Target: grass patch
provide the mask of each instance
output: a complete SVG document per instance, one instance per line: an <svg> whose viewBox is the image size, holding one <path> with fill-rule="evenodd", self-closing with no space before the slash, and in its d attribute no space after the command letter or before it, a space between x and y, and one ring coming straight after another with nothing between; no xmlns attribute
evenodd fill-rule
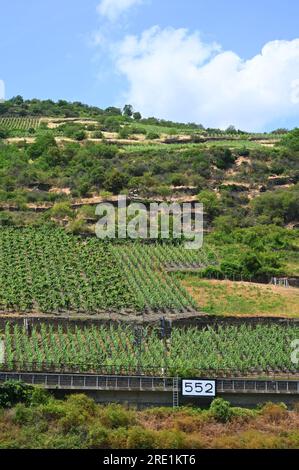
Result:
<svg viewBox="0 0 299 470"><path fill-rule="evenodd" d="M212 146L214 147L218 147L227 148L238 150L242 149L245 147L252 150L257 149L264 149L263 145L257 141L239 140L221 140L217 141L209 141L203 144L199 144L208 148Z"/></svg>
<svg viewBox="0 0 299 470"><path fill-rule="evenodd" d="M259 149L265 150L265 148L263 145L257 142L244 140L220 140L218 141L210 141L203 143L178 143L168 144L157 142L149 144L148 142L141 142L137 144L131 144L125 145L121 148L127 153L142 152L144 153L154 151L158 151L162 149L169 151L178 151L194 149L203 150L213 147L230 148L230 149L239 150L245 147L250 150Z"/></svg>
<svg viewBox="0 0 299 470"><path fill-rule="evenodd" d="M266 316L299 317L299 289L293 288L287 288L241 282L206 280L202 280L195 276L186 276L182 282L183 285L197 302L201 310L209 314L229 316L233 315L238 316L246 315L251 316Z"/></svg>

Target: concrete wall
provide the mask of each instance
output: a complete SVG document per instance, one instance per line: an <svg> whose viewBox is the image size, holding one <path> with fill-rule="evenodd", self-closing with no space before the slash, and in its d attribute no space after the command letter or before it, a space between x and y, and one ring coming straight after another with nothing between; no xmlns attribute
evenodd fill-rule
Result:
<svg viewBox="0 0 299 470"><path fill-rule="evenodd" d="M148 319L146 314L138 317L122 316L121 321L116 319L114 313L108 314L107 313L102 316L95 317L73 316L67 317L63 315L59 316L50 316L44 315L38 316L22 315L13 314L0 316L0 329L4 329L6 323L23 325L25 317L28 320L31 326L40 326L42 323L50 325L57 329L59 325L65 329L78 327L116 324L130 324L134 326L138 323L145 326L161 327L159 319L162 314L157 313L154 318L150 315ZM259 325L273 325L273 324L285 326L299 326L299 319L288 319L276 317L226 317L207 315L198 313L198 315L193 315L189 317L173 315L165 315L168 319L172 320L173 327L182 327L180 328L195 327L201 329L210 326L214 327L219 326L227 326L229 325L240 326L245 324L254 326Z"/></svg>
<svg viewBox="0 0 299 470"><path fill-rule="evenodd" d="M173 407L173 396L172 392L148 392L104 391L88 391L83 393L95 400L98 404L118 403L130 405L139 409L151 407ZM284 402L289 408L293 408L296 404L299 405L299 396L288 394L255 394L221 393L216 395L228 401L234 406L238 406L248 408L255 408L259 405L269 402L277 403ZM208 408L213 400L208 398L196 399L192 399L184 397L180 397L180 406L186 406L190 405L202 408ZM58 398L62 398L76 392L68 391L56 390L51 392Z"/></svg>
<svg viewBox="0 0 299 470"><path fill-rule="evenodd" d="M83 391L84 394L94 399L97 403L102 404L114 403L127 404L135 407L139 409L150 407L173 407L173 396L172 392L155 392L111 391ZM62 398L75 393L71 391L54 390L50 392L53 393L55 397Z"/></svg>

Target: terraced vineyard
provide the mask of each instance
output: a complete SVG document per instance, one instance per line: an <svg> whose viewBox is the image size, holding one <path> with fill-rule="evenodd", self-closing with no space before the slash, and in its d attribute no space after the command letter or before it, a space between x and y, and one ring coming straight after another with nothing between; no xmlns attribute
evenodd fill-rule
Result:
<svg viewBox="0 0 299 470"><path fill-rule="evenodd" d="M147 306L152 310L161 312L164 308L169 309L174 309L179 312L190 309L196 309L197 306L193 299L175 278L167 274L163 268L163 264L157 254L159 249L154 246L148 247L139 244L133 245L116 246L111 247L116 259L118 259L130 284L138 299L139 305Z"/></svg>
<svg viewBox="0 0 299 470"><path fill-rule="evenodd" d="M48 228L38 229L34 228L20 229L0 229L0 250L2 255L0 259L0 312L5 313L11 312L72 313L94 314L106 311L145 313L168 312L184 313L198 308L193 299L174 277L165 271L162 263L163 251L155 247L145 247L139 244L117 245L102 242L95 238L87 240L69 235L64 230ZM167 250L166 259L169 255Z"/></svg>
<svg viewBox="0 0 299 470"><path fill-rule="evenodd" d="M7 325L3 333L5 344L5 368L9 370L49 370L54 371L73 370L94 372L110 368L115 373L134 373L142 371L147 374L197 374L205 372L217 375L228 372L245 373L299 373L298 367L291 363L291 342L299 336L299 327L292 326L288 327L273 325L252 327L244 325L202 329L173 329L170 338L166 341L162 340L158 329L143 328L142 330L127 326L111 327L91 327L63 330L60 325L56 331L52 326L41 325L33 328L30 335L26 334L25 328L16 325L12 326Z"/></svg>
<svg viewBox="0 0 299 470"><path fill-rule="evenodd" d="M218 256L216 252L210 248L206 248L203 250L193 250L185 249L183 245L174 246L165 244L167 245L157 245L153 247L144 247L144 249L150 257L154 257L158 259L162 266L168 269L194 269L203 268L207 266L219 264Z"/></svg>
<svg viewBox="0 0 299 470"><path fill-rule="evenodd" d="M39 118L29 117L24 118L16 117L6 117L4 118L0 118L0 127L4 128L10 131L16 130L20 130L27 131L30 129L36 129L38 128L40 124L40 120Z"/></svg>

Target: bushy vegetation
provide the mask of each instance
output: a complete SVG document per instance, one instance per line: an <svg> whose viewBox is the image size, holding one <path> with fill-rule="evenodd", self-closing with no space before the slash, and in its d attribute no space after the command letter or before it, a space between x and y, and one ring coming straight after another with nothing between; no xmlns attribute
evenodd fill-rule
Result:
<svg viewBox="0 0 299 470"><path fill-rule="evenodd" d="M136 191L142 196L159 195L159 189L163 186L170 188L183 186L194 195L199 194L199 200L206 204L208 214L211 220L220 215L225 215L240 225L254 225L256 217L264 223L269 223L266 206L270 203L265 197L268 193L254 199L252 205L248 204L248 192L253 190L258 193L258 186L263 185L272 195L275 189L272 185L271 175L278 174L292 184L298 180L298 155L285 157L285 151L280 149L251 151L248 161L239 166L234 165L238 157L235 151L222 147L213 147L197 146L188 148L170 147L160 144L158 148L145 145L130 149L111 144L86 141L89 135L88 126L76 123L65 123L52 130L38 130L35 143L1 144L0 149L0 181L2 190L1 201L16 199L15 191L23 190L24 203L34 187L41 196L47 197L47 190L40 191L46 182L49 187L70 188L72 197L83 196L105 190L111 191L117 194L124 190L129 191ZM295 191L283 188L276 197L277 202L272 205L270 219L279 225L297 219L297 211L292 207L296 204ZM234 179L236 183L226 184L227 172L231 168L236 172ZM58 145L54 135L72 138L75 142L66 142L62 145ZM119 174L123 177L116 185L112 180ZM280 198L283 203L281 208L277 208ZM255 199L261 200L258 205L254 203ZM83 145L75 140L86 142ZM278 169L281 164L283 173Z"/></svg>
<svg viewBox="0 0 299 470"><path fill-rule="evenodd" d="M299 220L299 184L287 190L278 190L274 192L265 193L259 197L254 199L252 204L254 213L263 224L271 224L284 225L290 222Z"/></svg>
<svg viewBox="0 0 299 470"><path fill-rule="evenodd" d="M260 182L255 181L258 175L258 169L250 166L250 174L243 174L252 187L242 186L242 180L238 184L224 184L226 177L226 170L222 168L222 164L226 165L225 154L223 150L169 150L164 146L158 151L144 148L142 152L127 152L112 144L87 142L83 145L75 142L58 145L51 131L40 133L33 144L0 144L0 202L2 206L8 205L21 209L28 209L28 204L53 203L57 200L69 200L80 197L99 195L105 191L115 194L125 193L154 198L159 197L167 198L171 195L181 196L182 200L189 198L185 193L198 194L198 201L204 204L207 224L222 231L236 227L247 227L273 224L280 226L298 222L298 185L277 189L269 187L268 191L259 194L256 185L268 185L268 169L262 170ZM69 130L75 139L85 139L87 132L74 125ZM297 169L284 164L287 181L295 180ZM237 179L242 179L243 168L239 166ZM257 195L249 201L248 194L251 190ZM14 214L9 223L14 224ZM56 188L56 192L50 192L50 188Z"/></svg>
<svg viewBox="0 0 299 470"><path fill-rule="evenodd" d="M105 112L99 108L86 105L79 102L70 103L64 100L60 100L56 103L51 100L40 100L36 99L30 100L25 100L20 96L16 96L0 104L0 115L5 116L16 116L20 117L31 116L72 117L80 117L99 116ZM108 108L105 113L112 115L121 115L121 110L114 108Z"/></svg>
<svg viewBox="0 0 299 470"><path fill-rule="evenodd" d="M297 253L298 232L284 229L275 225L258 225L253 227L243 228L236 227L229 225L229 221L225 218L220 220L216 230L209 236L209 243L218 247L219 266L209 266L203 270L203 275L210 277L215 277L221 279L243 280L270 281L271 276L284 276L286 269L285 265L286 259L286 254Z"/></svg>
<svg viewBox="0 0 299 470"><path fill-rule="evenodd" d="M31 386L22 382L18 382L11 380L6 382L0 386L0 408L10 408L16 405L21 403L27 406L32 406L45 403L48 401L49 397L46 391L42 389Z"/></svg>
<svg viewBox="0 0 299 470"><path fill-rule="evenodd" d="M249 410L232 407L222 399L215 400L209 409L203 410L183 407L174 410L165 408L161 408L139 411L114 404L105 406L96 405L93 400L83 395L71 395L64 401L56 400L52 397L43 393L42 399L14 404L12 408L0 412L0 447L7 449L25 448L46 449L176 449L233 448L298 448L299 443L298 424L298 411L288 411L284 405L268 403L256 410Z"/></svg>

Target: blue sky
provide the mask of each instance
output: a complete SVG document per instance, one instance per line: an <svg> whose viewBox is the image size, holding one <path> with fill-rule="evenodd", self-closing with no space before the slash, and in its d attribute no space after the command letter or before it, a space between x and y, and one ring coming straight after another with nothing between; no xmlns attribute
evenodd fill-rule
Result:
<svg viewBox="0 0 299 470"><path fill-rule="evenodd" d="M121 105L129 101L144 114L177 120L201 122L206 125L226 127L229 123L252 130L262 130L282 126L293 127L299 123L299 39L298 21L299 15L299 2L295 0L245 0L241 2L236 0L79 0L0 0L0 78L5 82L6 98L19 94L27 98L78 100L103 107Z"/></svg>

